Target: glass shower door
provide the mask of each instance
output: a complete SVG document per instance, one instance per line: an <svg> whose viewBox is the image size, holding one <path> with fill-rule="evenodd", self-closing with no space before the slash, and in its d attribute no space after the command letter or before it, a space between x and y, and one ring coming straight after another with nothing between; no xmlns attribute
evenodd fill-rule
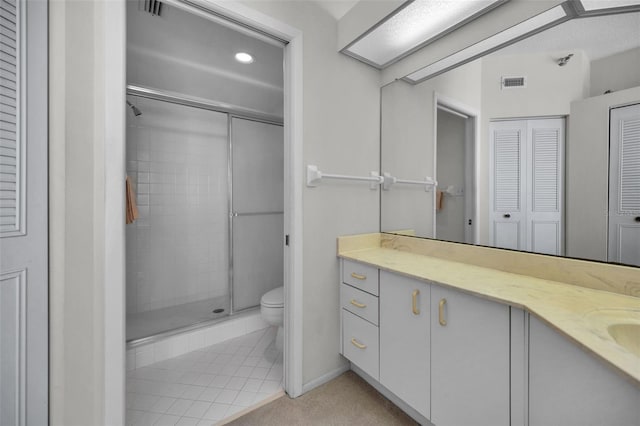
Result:
<svg viewBox="0 0 640 426"><path fill-rule="evenodd" d="M230 301L229 286L228 213L228 118L226 114L164 101L129 95L128 99L141 111L141 115L127 114L127 173L131 179L140 214L136 221L126 226L127 312L127 340L135 340L216 318L228 314Z"/></svg>
<svg viewBox="0 0 640 426"><path fill-rule="evenodd" d="M233 117L231 121L232 178L232 289L233 311L238 311L259 305L261 296L269 290L283 285L284 183L284 139L282 126Z"/></svg>

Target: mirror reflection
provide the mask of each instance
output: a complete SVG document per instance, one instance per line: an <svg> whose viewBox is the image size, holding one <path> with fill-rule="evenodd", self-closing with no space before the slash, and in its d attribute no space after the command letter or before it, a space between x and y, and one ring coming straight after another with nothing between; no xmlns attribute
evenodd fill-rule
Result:
<svg viewBox="0 0 640 426"><path fill-rule="evenodd" d="M381 230L451 241L640 266L640 72L640 12L571 20L541 33L416 85L398 80L382 88L381 172L400 180L419 181L436 180L438 186L396 183L384 186L381 197Z"/></svg>

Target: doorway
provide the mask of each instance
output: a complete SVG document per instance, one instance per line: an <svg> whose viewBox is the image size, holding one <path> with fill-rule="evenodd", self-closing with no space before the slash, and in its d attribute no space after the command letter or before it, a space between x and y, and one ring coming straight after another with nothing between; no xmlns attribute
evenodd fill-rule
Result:
<svg viewBox="0 0 640 426"><path fill-rule="evenodd" d="M435 195L435 212L434 237L440 240L472 244L477 242L476 228L476 169L475 165L477 132L477 112L471 108L451 99L436 94L435 123L435 161L434 168L436 172L437 189Z"/></svg>

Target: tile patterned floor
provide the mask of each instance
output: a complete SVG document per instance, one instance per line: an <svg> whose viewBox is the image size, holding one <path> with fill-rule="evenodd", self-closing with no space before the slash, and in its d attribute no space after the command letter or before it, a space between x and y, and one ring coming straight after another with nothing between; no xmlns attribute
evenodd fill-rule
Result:
<svg viewBox="0 0 640 426"><path fill-rule="evenodd" d="M274 347L276 328L268 328L174 358L129 371L127 375L127 401L126 424L130 426L157 425L200 426L205 425L209 426L273 395L282 390L283 366L282 354Z"/></svg>

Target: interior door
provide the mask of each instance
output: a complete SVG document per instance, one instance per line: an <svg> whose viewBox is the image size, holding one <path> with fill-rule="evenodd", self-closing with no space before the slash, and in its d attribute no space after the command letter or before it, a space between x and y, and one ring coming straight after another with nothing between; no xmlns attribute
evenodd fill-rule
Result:
<svg viewBox="0 0 640 426"><path fill-rule="evenodd" d="M564 118L532 119L491 122L491 152L490 193L491 212L490 217L490 239L492 246L548 254L561 255L563 251L563 200Z"/></svg>
<svg viewBox="0 0 640 426"><path fill-rule="evenodd" d="M526 189L528 210L526 219L527 245L526 250L531 252L556 255L563 255L563 222L562 218L563 190L564 124L564 118L544 119L528 120L528 135L527 154L529 169L526 181Z"/></svg>
<svg viewBox="0 0 640 426"><path fill-rule="evenodd" d="M1 5L0 71L2 80L0 87L0 425L44 425L48 423L48 339L47 158L47 2L11 0L2 0Z"/></svg>
<svg viewBox="0 0 640 426"><path fill-rule="evenodd" d="M609 183L609 236L608 261L640 266L640 172L640 113L640 104L625 107L612 109L610 113L610 160Z"/></svg>
<svg viewBox="0 0 640 426"><path fill-rule="evenodd" d="M491 245L495 247L511 249L523 249L526 245L526 227L524 213L526 209L526 200L523 196L522 191L523 179L526 174L526 158L527 121L503 121L491 123L491 150L490 201L491 205L489 234Z"/></svg>
<svg viewBox="0 0 640 426"><path fill-rule="evenodd" d="M232 183L232 248L233 310L237 311L259 305L262 295L273 288L283 286L284 186L284 143L283 126L233 117L231 121Z"/></svg>

